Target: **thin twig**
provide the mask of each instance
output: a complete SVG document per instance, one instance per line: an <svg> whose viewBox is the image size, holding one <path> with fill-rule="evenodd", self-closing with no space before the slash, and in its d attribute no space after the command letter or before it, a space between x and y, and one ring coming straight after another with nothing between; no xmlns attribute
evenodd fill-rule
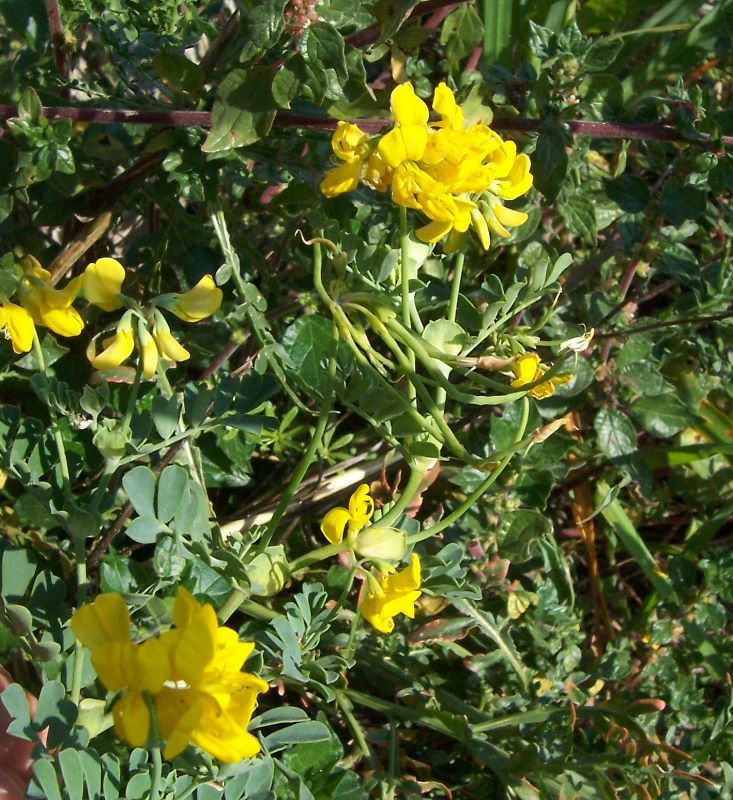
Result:
<svg viewBox="0 0 733 800"><path fill-rule="evenodd" d="M694 316L690 317L674 319L612 331L599 333L594 334L596 339L602 339L620 337L624 337L642 332L687 324L700 325L711 322L720 321L733 318L733 311L729 311L716 314Z"/></svg>
<svg viewBox="0 0 733 800"><path fill-rule="evenodd" d="M67 56L64 50L64 37L58 0L46 0L46 6L49 32L51 36L54 58L61 81L67 82L69 77L69 72ZM62 94L64 98L68 98L69 94L68 86L62 87Z"/></svg>
<svg viewBox="0 0 733 800"><path fill-rule="evenodd" d="M212 114L207 111L107 109L88 107L83 108L48 106L42 110L48 120L68 119L106 124L124 123L157 125L210 127ZM733 136L723 136L718 140L703 134L693 139L662 123L634 123L576 120L560 120L574 135L600 138L682 142L708 148L716 148L720 144L733 146ZM274 122L275 127L333 131L339 120L278 112ZM494 119L490 125L497 131L540 132L547 124L547 120L528 118L513 118L509 119ZM367 133L375 133L392 124L392 120L385 118L356 119L352 121ZM0 120L17 116L17 106L0 104Z"/></svg>

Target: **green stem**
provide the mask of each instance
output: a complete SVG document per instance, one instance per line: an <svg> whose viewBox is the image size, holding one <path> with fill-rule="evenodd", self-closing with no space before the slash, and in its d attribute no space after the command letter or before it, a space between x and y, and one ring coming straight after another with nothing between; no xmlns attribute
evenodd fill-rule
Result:
<svg viewBox="0 0 733 800"><path fill-rule="evenodd" d="M411 467L410 475L406 484L399 497L392 507L381 517L373 523L383 528L394 524L417 494L423 478L423 471Z"/></svg>
<svg viewBox="0 0 733 800"><path fill-rule="evenodd" d="M151 788L149 796L150 800L159 800L161 795L162 773L162 760L161 751L159 746L151 747L152 769Z"/></svg>
<svg viewBox="0 0 733 800"><path fill-rule="evenodd" d="M454 511L439 522L425 530L408 537L408 544L415 544L430 538L459 520L485 493L498 479L516 452L524 446L523 440L529 416L529 399L525 396L521 401L522 405L519 424L514 439L514 445L491 473Z"/></svg>
<svg viewBox="0 0 733 800"><path fill-rule="evenodd" d="M125 416L123 420L123 430L129 428L134 411L142 379L143 365L143 360L140 356L137 362L135 375L128 401Z"/></svg>
<svg viewBox="0 0 733 800"><path fill-rule="evenodd" d="M464 251L459 251L456 255L454 267L454 273L451 286L451 291L447 315L448 322L455 322L457 311L457 305L460 292L465 256Z"/></svg>
<svg viewBox="0 0 733 800"><path fill-rule="evenodd" d="M301 556L290 563L290 573L294 574L304 568L312 564L349 550L351 548L344 542L326 545Z"/></svg>
<svg viewBox="0 0 733 800"><path fill-rule="evenodd" d="M399 205L400 233L400 270L401 302L402 322L407 329L411 329L411 301L409 287L409 232L407 216L407 208ZM414 385L409 380L407 391L411 400L415 401L416 393ZM415 368L415 355L409 351L408 357L413 373Z"/></svg>
<svg viewBox="0 0 733 800"><path fill-rule="evenodd" d="M369 747L362 727L352 712L352 706L350 700L340 692L336 694L336 700L354 735L355 740L359 747L362 753L366 758L371 769L375 769L376 764L372 753Z"/></svg>
<svg viewBox="0 0 733 800"><path fill-rule="evenodd" d="M76 536L73 541L76 561L77 607L83 606L87 599L87 575L85 543L81 537ZM74 662L71 687L71 699L77 706L80 702L85 650L78 638L75 642L74 655Z"/></svg>
<svg viewBox="0 0 733 800"><path fill-rule="evenodd" d="M217 613L217 617L220 623L224 624L241 605L248 598L248 593L239 586L235 586L232 593L224 604Z"/></svg>
<svg viewBox="0 0 733 800"><path fill-rule="evenodd" d="M320 242L314 240L313 247L313 278L314 286L319 296L328 308L334 303L326 291L322 281L322 252Z"/></svg>
<svg viewBox="0 0 733 800"><path fill-rule="evenodd" d="M280 499L266 530L257 548L257 553L262 553L270 543L278 524L284 515L291 500L300 486L322 443L322 439L328 422L328 418L332 407L337 364L338 331L334 325L327 369L327 376L322 405L312 438L292 477Z"/></svg>
<svg viewBox="0 0 733 800"><path fill-rule="evenodd" d="M65 447L60 429L58 416L54 407L50 394L50 384L48 379L47 368L41 344L36 330L34 332L33 343L33 347L39 366L39 370L43 376L46 392L48 396L48 408L51 425L59 459L59 463L63 484L63 489L67 495L70 491L70 475Z"/></svg>

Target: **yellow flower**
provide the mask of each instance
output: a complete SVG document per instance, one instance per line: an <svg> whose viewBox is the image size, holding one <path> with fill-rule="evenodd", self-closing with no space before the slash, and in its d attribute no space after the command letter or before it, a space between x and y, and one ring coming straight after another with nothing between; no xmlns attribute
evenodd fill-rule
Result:
<svg viewBox="0 0 733 800"><path fill-rule="evenodd" d="M334 197L340 194L351 191L358 185L361 173L364 153L363 145L366 141L366 135L355 125L340 120L332 137L332 148L334 153L343 163L328 172L324 177L320 185L321 192L327 197Z"/></svg>
<svg viewBox="0 0 733 800"><path fill-rule="evenodd" d="M361 484L350 497L348 509L343 507L337 507L331 510L324 516L320 527L322 532L331 544L341 543L347 526L350 534L356 533L366 525L374 511L374 503L369 494L369 485Z"/></svg>
<svg viewBox="0 0 733 800"><path fill-rule="evenodd" d="M444 82L435 88L432 107L440 121L430 122L428 106L415 93L411 84L405 82L391 93L391 107L395 125L383 136L369 140L360 128L341 121L332 139L333 150L342 163L326 175L321 183L321 191L329 198L355 189L361 179L374 190L383 191L391 187L393 201L399 205L421 211L431 221L416 231L417 238L433 244L449 235L447 250L454 249L460 244L460 236L473 226L483 247L489 249L492 231L497 236L509 236L508 228L522 224L528 216L522 212L504 208L503 201L514 199L527 192L532 185L529 157L523 154L517 155L515 143L505 141L485 124L477 123L465 127L463 113L452 92ZM486 210L477 214L479 201Z"/></svg>
<svg viewBox="0 0 733 800"><path fill-rule="evenodd" d="M125 269L115 258L104 257L87 266L83 275L83 293L88 302L99 307L105 311L110 312L121 308L123 303L120 297L122 284L125 278Z"/></svg>
<svg viewBox="0 0 733 800"><path fill-rule="evenodd" d="M241 667L254 648L253 643L240 642L235 631L218 626L214 609L209 604L201 605L183 588L179 588L173 612L175 628L161 635L161 642L167 650L172 668L173 684L162 691L156 700L161 731L166 740L165 758L174 758L191 741L221 760L236 761L256 754L259 750L259 741L245 730L256 705L256 696L268 689L267 683L255 675L241 672Z"/></svg>
<svg viewBox="0 0 733 800"><path fill-rule="evenodd" d="M112 708L116 734L133 746L143 746L148 739L150 728L150 703L154 704L160 730L166 741L165 758L175 758L191 741L223 761L236 761L255 755L260 749L258 740L246 731L256 704L257 695L268 690L267 683L255 675L241 672L242 665L253 649L253 643L240 642L235 631L218 625L213 607L200 604L183 588L179 588L173 610L174 628L137 645L131 641L129 613L122 597L117 594L102 594L91 604L82 607L72 616L71 627L79 641L92 650L92 663L102 684L111 691L124 690Z"/></svg>
<svg viewBox="0 0 733 800"><path fill-rule="evenodd" d="M123 599L118 593L100 594L92 604L83 606L74 613L71 622L71 627L77 639L92 651L92 664L102 684L111 692L126 690L115 703L112 710L116 733L133 746L143 746L148 739L150 724L150 712L143 693L156 694L170 678L171 670L167 652L158 639L151 639L139 645L132 642L130 635L130 616Z"/></svg>
<svg viewBox="0 0 733 800"><path fill-rule="evenodd" d="M18 295L21 303L31 315L35 324L44 326L64 337L71 337L79 335L84 326L83 320L72 304L79 293L81 286L81 277L73 278L62 290L51 287L51 274L40 265L36 259L27 255L21 262L24 273L18 288Z"/></svg>
<svg viewBox="0 0 733 800"><path fill-rule="evenodd" d="M29 352L32 347L35 331L35 327L32 316L25 308L11 302L5 301L0 306L0 329L11 342L14 352L17 354Z"/></svg>
<svg viewBox="0 0 733 800"><path fill-rule="evenodd" d="M169 307L174 314L184 321L189 322L197 322L212 315L220 308L224 293L216 286L212 275L206 274L189 292L173 294L173 300Z"/></svg>
<svg viewBox="0 0 733 800"><path fill-rule="evenodd" d="M391 107L396 124L394 128L381 138L378 145L378 152L386 164L393 168L398 168L404 161L420 161L428 143L428 125L429 111L427 106L415 93L411 83L406 83L397 87L391 94Z"/></svg>
<svg viewBox="0 0 733 800"><path fill-rule="evenodd" d="M190 354L174 337L171 333L169 326L162 315L157 310L154 315L153 337L160 357L176 362L184 361L190 359Z"/></svg>
<svg viewBox="0 0 733 800"><path fill-rule="evenodd" d="M525 353L517 358L511 367L516 379L511 383L512 388L519 388L541 380L547 369L542 365L539 356L535 353ZM572 375L561 375L549 379L540 383L529 390L529 394L536 399L543 399L552 396L558 386L568 383L571 379Z"/></svg>
<svg viewBox="0 0 733 800"><path fill-rule="evenodd" d="M159 358L158 346L154 338L148 330L147 326L142 320L138 320L138 339L142 360L142 378L146 380L150 380L156 372Z"/></svg>
<svg viewBox="0 0 733 800"><path fill-rule="evenodd" d="M95 354L93 341L87 349L87 355L93 367L99 370L106 370L113 369L123 364L131 355L135 347L132 313L128 311L119 321L114 335L104 340L104 348L101 353Z"/></svg>
<svg viewBox="0 0 733 800"><path fill-rule="evenodd" d="M359 606L359 613L377 630L383 633L390 633L394 628L394 617L399 614L404 614L410 618L414 618L414 604L421 594L420 588L421 580L421 565L418 555L413 553L409 564L404 570L388 575L381 580L379 592L369 593Z"/></svg>

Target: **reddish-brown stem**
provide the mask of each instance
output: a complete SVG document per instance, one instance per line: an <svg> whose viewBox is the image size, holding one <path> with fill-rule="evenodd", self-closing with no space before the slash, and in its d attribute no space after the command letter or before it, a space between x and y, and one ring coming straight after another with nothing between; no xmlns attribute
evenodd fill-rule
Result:
<svg viewBox="0 0 733 800"><path fill-rule="evenodd" d="M105 124L119 123L211 127L211 112L201 111L156 110L151 111L106 109L87 107L78 108L44 106L44 115L51 120L67 119ZM685 142L705 147L715 147L719 143L710 137L702 134L696 140L686 137L671 127L658 123L633 123L577 120L566 120L562 122L575 135L603 138ZM274 123L277 127L333 131L336 127L338 120L279 112ZM540 132L546 124L546 120L526 118L494 119L490 125L497 131ZM393 123L385 118L353 119L365 133L376 133ZM17 106L0 104L0 120L17 116ZM725 145L733 145L733 136L723 136L720 141Z"/></svg>
<svg viewBox="0 0 733 800"><path fill-rule="evenodd" d="M46 0L46 6L48 23L56 66L60 77L62 81L66 82L69 76L67 56L64 50L64 39L58 0ZM62 94L65 99L69 97L68 87L62 87Z"/></svg>

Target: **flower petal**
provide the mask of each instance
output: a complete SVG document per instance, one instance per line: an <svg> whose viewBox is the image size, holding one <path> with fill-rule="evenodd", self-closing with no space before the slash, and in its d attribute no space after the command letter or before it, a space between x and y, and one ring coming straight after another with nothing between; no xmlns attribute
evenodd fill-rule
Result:
<svg viewBox="0 0 733 800"><path fill-rule="evenodd" d="M171 311L182 320L188 322L197 322L212 315L220 308L223 297L223 291L216 286L212 275L208 274L201 278L197 284L187 292L174 295L174 301Z"/></svg>
<svg viewBox="0 0 733 800"><path fill-rule="evenodd" d="M417 96L411 83L405 83L393 89L390 99L393 115L398 125L403 126L426 126L429 116L429 110L426 104Z"/></svg>
<svg viewBox="0 0 733 800"><path fill-rule="evenodd" d="M117 701L112 710L114 721L114 729L118 736L134 747L142 747L147 742L150 725L150 713L146 702L141 693L137 692L129 692Z"/></svg>
<svg viewBox="0 0 733 800"><path fill-rule="evenodd" d="M119 299L123 282L125 278L125 269L115 258L104 257L87 266L82 277L83 293L88 302L99 307L105 311L110 312L122 307L123 303Z"/></svg>
<svg viewBox="0 0 733 800"><path fill-rule="evenodd" d="M343 538L344 532L351 519L349 512L346 508L340 507L336 507L328 512L321 521L320 530L331 544L337 544L341 542Z"/></svg>

